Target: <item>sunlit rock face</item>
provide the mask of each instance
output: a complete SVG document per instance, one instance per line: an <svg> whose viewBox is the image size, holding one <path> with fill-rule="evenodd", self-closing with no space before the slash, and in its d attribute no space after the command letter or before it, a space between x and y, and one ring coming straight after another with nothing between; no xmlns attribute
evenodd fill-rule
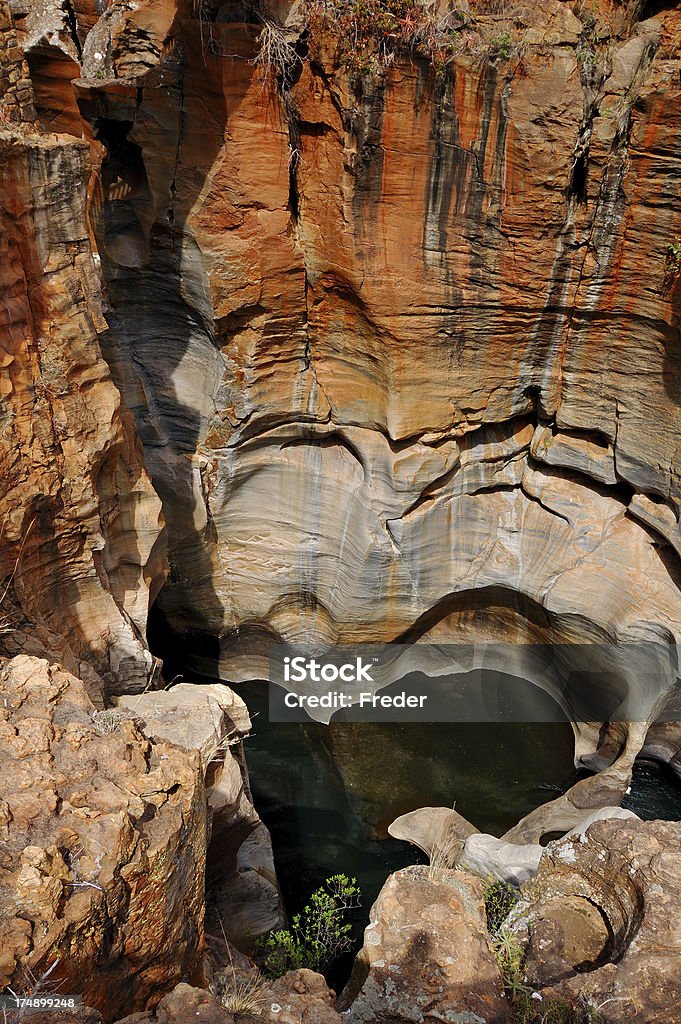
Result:
<svg viewBox="0 0 681 1024"><path fill-rule="evenodd" d="M81 680L43 659L21 656L4 662L0 671L0 764L4 781L0 810L3 857L0 863L0 985L22 990L27 978L52 978L53 992L80 992L86 1005L100 1009L107 1021L153 1002L184 977L198 976L203 943L204 889L207 825L204 779L198 752L188 753L160 737L156 742L146 739L133 719L122 712L96 711Z"/></svg>
<svg viewBox="0 0 681 1024"><path fill-rule="evenodd" d="M583 27L563 3L542 6L522 57L493 62L460 56L440 78L420 60L399 60L378 76L357 76L333 61L334 39L311 36L287 104L254 62L259 27L237 22L236 4L217 9L200 25L189 10L158 6L123 15L113 27L105 78L80 80L78 105L105 149L97 227L112 310L107 356L144 440L146 459L169 522L172 572L160 602L173 629L222 637L222 671L239 674L232 653L262 637L332 642L478 634L511 639L674 639L681 623L678 583L679 282L667 274L666 245L679 231L679 15L673 10L630 28L619 23L594 57L580 53Z"/></svg>
<svg viewBox="0 0 681 1024"><path fill-rule="evenodd" d="M86 218L88 180L91 167L86 143L63 136L34 135L26 128L21 135L5 133L0 140L0 391L2 398L0 429L0 573L4 579L2 616L15 631L2 637L12 654L22 650L38 653L46 645L76 673L81 662L112 690L144 687L153 662L144 641L148 608L165 578L161 506L149 479L131 415L122 405L99 346L99 336L107 329Z"/></svg>

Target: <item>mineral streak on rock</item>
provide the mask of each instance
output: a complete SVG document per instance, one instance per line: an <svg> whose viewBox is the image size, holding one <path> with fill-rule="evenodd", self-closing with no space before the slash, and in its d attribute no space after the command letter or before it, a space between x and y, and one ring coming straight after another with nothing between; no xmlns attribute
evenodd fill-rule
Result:
<svg viewBox="0 0 681 1024"><path fill-rule="evenodd" d="M0 134L0 320L2 420L0 428L0 521L2 525L1 574L5 580L17 566L13 582L18 604L28 622L44 627L60 638L60 657L77 673L79 661L89 661L110 689L140 689L145 685L152 663L145 641L147 612L166 576L161 506L148 478L131 414L124 408L101 353L100 337L108 328L101 309L100 284L91 249L86 219L87 187L91 169L87 145L67 136Z"/></svg>
<svg viewBox="0 0 681 1024"><path fill-rule="evenodd" d="M266 74L258 56L261 25L250 6L216 0L115 0L103 11L91 1L14 0L0 3L2 122L0 129L0 475L1 573L20 630L6 642L23 651L54 643L62 663L17 656L0 672L3 776L12 780L0 803L1 986L59 963L59 976L109 1017L141 1011L157 1021L230 1018L210 995L189 986L202 946L206 808L200 758L143 734L133 721L92 717L103 693L144 690L153 663L144 638L148 611L166 577L164 517L170 545L170 576L159 603L178 634L219 637L221 649L202 666L249 677L258 640L436 640L678 642L681 631L679 409L681 275L669 272L669 245L681 236L681 12L670 5L640 23L635 8L602 0L590 25L563 0L542 0L521 16L523 52L474 55L463 48L439 74L423 58L404 53L374 71L344 65L333 32L306 28L306 4L271 0L261 10L282 28L287 64ZM536 982L560 985L574 997L584 983L610 1021L673 1022L680 942L676 917L678 828L618 821L597 823L544 854L523 906L541 925L548 952L531 948ZM419 995L453 1019L505 1020L506 1004L483 922L480 883L467 877L454 888L417 870L391 877L375 907L349 1000L356 1021L415 1020ZM520 822L505 840L537 843L550 824L575 825L598 806L618 802L657 708L652 699L640 721L577 727L576 758L606 770ZM322 979L300 977L274 991L293 1006L287 1020L338 1018ZM213 795L223 811L245 786L239 766L225 758ZM647 749L678 762L678 731L660 726ZM34 100L44 131L33 132Z"/></svg>
<svg viewBox="0 0 681 1024"><path fill-rule="evenodd" d="M312 36L283 99L254 62L258 29L206 8L201 24L187 7L145 7L108 19L107 77L80 79L78 104L105 150L97 230L112 309L106 355L137 424L169 525L172 574L160 600L172 628L220 635L223 671L250 673L235 657L244 638L343 640L478 636L506 639L677 639L681 618L677 567L679 478L676 451L679 416L673 381L679 370L678 288L663 288L666 243L678 233L679 104L678 12L672 11L611 36L585 69L579 50L584 28L563 4L549 0L537 9L522 57L497 62L458 56L439 79L420 59L400 59L372 79L334 64L332 39Z"/></svg>

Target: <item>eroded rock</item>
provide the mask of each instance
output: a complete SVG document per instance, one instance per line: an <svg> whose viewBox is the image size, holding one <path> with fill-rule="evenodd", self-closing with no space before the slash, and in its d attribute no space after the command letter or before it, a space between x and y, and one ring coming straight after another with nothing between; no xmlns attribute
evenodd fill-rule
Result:
<svg viewBox="0 0 681 1024"><path fill-rule="evenodd" d="M116 1024L187 1024L195 1020L203 1024L232 1024L236 1021L246 1024L255 1024L259 1021L268 1024L342 1024L343 1019L334 1009L335 995L322 976L305 969L290 972L274 982L264 981L253 967L231 966L224 969L223 974L213 980L210 991L180 984L161 1001L153 1014L133 1014ZM233 1009L225 1008L233 1004Z"/></svg>
<svg viewBox="0 0 681 1024"><path fill-rule="evenodd" d="M500 1024L508 1019L508 1007L503 994L503 985L487 932L480 880L463 872L451 872L440 880L430 880L427 867L410 867L397 872L389 877L372 909L362 948L356 960L351 978L339 1001L349 1024L394 1024L398 1022L431 1023L445 1019Z"/></svg>
<svg viewBox="0 0 681 1024"><path fill-rule="evenodd" d="M100 283L87 226L88 182L91 170L87 144L70 137L30 134L12 137L0 132L0 343L2 347L0 362L0 456L2 544L0 551L0 573L5 581L12 572L17 615L11 624L48 629L58 640L58 659L79 676L81 662L90 663L110 691L144 689L154 663L144 640L148 609L165 578L166 566L160 502L151 486L129 410L124 409L101 352L100 339L107 326L102 311ZM2 638L11 654L20 649L10 636Z"/></svg>
<svg viewBox="0 0 681 1024"><path fill-rule="evenodd" d="M546 851L534 880L523 887L523 897L510 916L510 925L521 937L530 935L525 969L530 982L575 999L582 993L599 1011L605 1024L677 1024L681 1019L681 927L678 914L681 824L664 822L601 821L591 825L585 834L555 842Z"/></svg>
<svg viewBox="0 0 681 1024"><path fill-rule="evenodd" d="M251 950L259 937L285 924L285 914L274 863L270 833L253 807L242 739L250 732L251 722L246 705L235 692L225 685L181 683L166 690L119 698L116 705L135 716L146 736L168 740L184 750L199 750L205 772L210 823L210 843L207 856L207 927L217 936L224 929L227 936L240 949Z"/></svg>
<svg viewBox="0 0 681 1024"><path fill-rule="evenodd" d="M130 719L103 720L87 696L83 683L59 667L35 658L18 657L3 665L0 675L0 773L5 781L2 800L3 844L0 866L0 989L9 984L23 991L27 968L38 978L52 967L50 978L68 992L81 993L86 1004L100 1010L107 1019L144 1006L197 968L203 935L203 891L206 844L206 807L200 760L163 741L149 742Z"/></svg>

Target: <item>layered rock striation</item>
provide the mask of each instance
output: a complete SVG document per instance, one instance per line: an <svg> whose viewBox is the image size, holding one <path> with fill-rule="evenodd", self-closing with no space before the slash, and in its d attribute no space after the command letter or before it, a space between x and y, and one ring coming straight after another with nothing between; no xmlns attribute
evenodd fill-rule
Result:
<svg viewBox="0 0 681 1024"><path fill-rule="evenodd" d="M154 665L145 640L148 609L165 579L166 567L161 504L151 485L131 415L123 406L101 351L99 340L108 327L102 313L100 284L87 223L87 200L91 166L87 143L72 138L38 134L28 129L0 134L0 282L2 289L0 319L2 418L0 428L0 472L3 482L0 509L3 592L3 612L16 631L9 652L51 650L77 675L81 663L99 675L99 689L143 689Z"/></svg>
<svg viewBox="0 0 681 1024"><path fill-rule="evenodd" d="M607 5L581 20L568 4L549 0L533 13L513 11L509 47L473 45L490 20L481 7L443 65L435 68L414 48L365 64L341 45L316 4L113 5L98 19L78 8L75 27L49 5L22 13L20 31L29 55L41 54L43 77L67 57L77 69L59 93L62 111L73 94L96 166L90 210L106 284L104 354L135 423L168 526L171 574L159 601L167 622L179 634L218 637L197 661L204 670L251 676L256 642L462 639L675 642L678 632L678 474L675 457L679 279L669 270L668 247L678 235L678 13L670 8L645 21ZM141 575L154 596L163 572L146 523L147 542L137 555L127 554L123 589L112 566L107 588L139 634L147 607ZM147 492L128 456L129 488L148 524L154 500ZM36 72L38 109L49 126L57 93L40 89ZM89 173L83 165L67 171L82 184Z"/></svg>
<svg viewBox="0 0 681 1024"><path fill-rule="evenodd" d="M240 646L257 638L333 642L474 636L536 640L676 640L679 624L675 374L679 367L678 279L668 280L666 249L678 232L678 14L672 9L644 22L583 24L565 3L553 3L520 21L523 50L506 58L460 53L438 74L414 54L369 72L340 63L333 32L301 31L303 4L249 18L236 4L192 10L168 5L109 14L86 41L77 102L104 154L95 220L110 304L106 356L137 424L169 524L171 575L160 602L172 629L220 637L222 671L239 672ZM263 17L283 18L289 64L264 68L257 51Z"/></svg>
<svg viewBox="0 0 681 1024"><path fill-rule="evenodd" d="M153 601L204 672L245 679L261 672L260 651L272 640L309 643L462 641L620 645L611 670L623 687L620 720L576 727L576 760L607 770L522 821L505 839L535 846L552 825L562 830L622 796L639 749L678 762L678 729L649 729L676 683L675 647L681 631L679 481L681 16L674 6L602 3L592 11L558 0L496 14L481 2L455 16L444 3L423 4L435 37L348 41L339 4L168 0L54 3L0 3L0 413L2 639L3 751L17 784L1 801L2 985L49 970L111 1018L139 1010L162 1023L189 1013L224 1022L224 1006L186 984L201 977L208 773L215 838L230 855L230 892L217 898L237 920L235 876L249 905L263 897L261 923L281 913L268 843L250 802L245 774L223 731L182 742L180 696L137 695L107 737L96 711L112 694L139 693L155 684L145 628ZM546 963L529 949L537 984L562 984L573 997L588 962L590 993L618 1023L633 992L644 993L651 1019L670 1021L655 992L672 987L677 941L665 891L674 892L669 836L623 822L597 824L540 860L535 885L545 882L565 914L545 911L541 889L527 890L525 909L555 944ZM395 999L397 1019L410 1019L416 990L440 1012L505 1019L499 979L484 929L478 884L446 892L416 871L411 910L390 881L372 922L352 1005L356 1020L384 1020L386 1000ZM268 993L286 1020L338 1019L321 979L298 977ZM613 880L632 901L622 912L627 941L610 950L619 908L585 909ZM446 937L461 926L477 955L449 962ZM655 645L650 664L635 660L633 643ZM405 927L414 948L388 934L386 920ZM414 968L406 980L385 963L394 956ZM432 957L421 956L421 933L430 935ZM670 937L669 957L654 935Z"/></svg>

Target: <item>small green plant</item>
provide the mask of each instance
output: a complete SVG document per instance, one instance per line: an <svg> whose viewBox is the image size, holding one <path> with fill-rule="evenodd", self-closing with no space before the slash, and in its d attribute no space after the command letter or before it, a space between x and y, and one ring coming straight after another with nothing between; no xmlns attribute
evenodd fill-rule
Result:
<svg viewBox="0 0 681 1024"><path fill-rule="evenodd" d="M505 60L511 56L513 45L513 41L510 32L506 31L494 38L492 41L490 56Z"/></svg>
<svg viewBox="0 0 681 1024"><path fill-rule="evenodd" d="M674 242L669 243L667 247L666 257L667 263L671 270L677 274L681 271L681 238L677 238Z"/></svg>
<svg viewBox="0 0 681 1024"><path fill-rule="evenodd" d="M528 992L528 988L523 979L524 950L516 935L502 926L495 936L493 944L497 962L502 976L505 992L512 1003Z"/></svg>
<svg viewBox="0 0 681 1024"><path fill-rule="evenodd" d="M595 60L595 50L588 42L582 41L577 47L575 51L575 56L579 64L583 67L590 65Z"/></svg>
<svg viewBox="0 0 681 1024"><path fill-rule="evenodd" d="M271 978L279 977L291 970L305 968L321 973L338 957L352 948L351 930L353 925L347 920L349 912L360 905L360 890L355 879L342 874L337 874L326 879L325 883L313 893L303 911L292 918L291 927L271 932L257 944L256 951L262 958L262 968L265 975Z"/></svg>
<svg viewBox="0 0 681 1024"><path fill-rule="evenodd" d="M519 892L507 882L494 879L487 883L484 890L484 897L487 928L492 936L498 935L503 925L519 898Z"/></svg>
<svg viewBox="0 0 681 1024"><path fill-rule="evenodd" d="M511 1011L510 1021L514 1024L598 1024L600 1017L598 1011L585 996L581 995L576 1004L556 997L546 997L532 989L525 980L524 963L525 956L524 949L518 938L505 924L510 913L518 901L519 893L514 887L503 881L492 880L485 886L484 895L487 926L491 936L495 956Z"/></svg>

